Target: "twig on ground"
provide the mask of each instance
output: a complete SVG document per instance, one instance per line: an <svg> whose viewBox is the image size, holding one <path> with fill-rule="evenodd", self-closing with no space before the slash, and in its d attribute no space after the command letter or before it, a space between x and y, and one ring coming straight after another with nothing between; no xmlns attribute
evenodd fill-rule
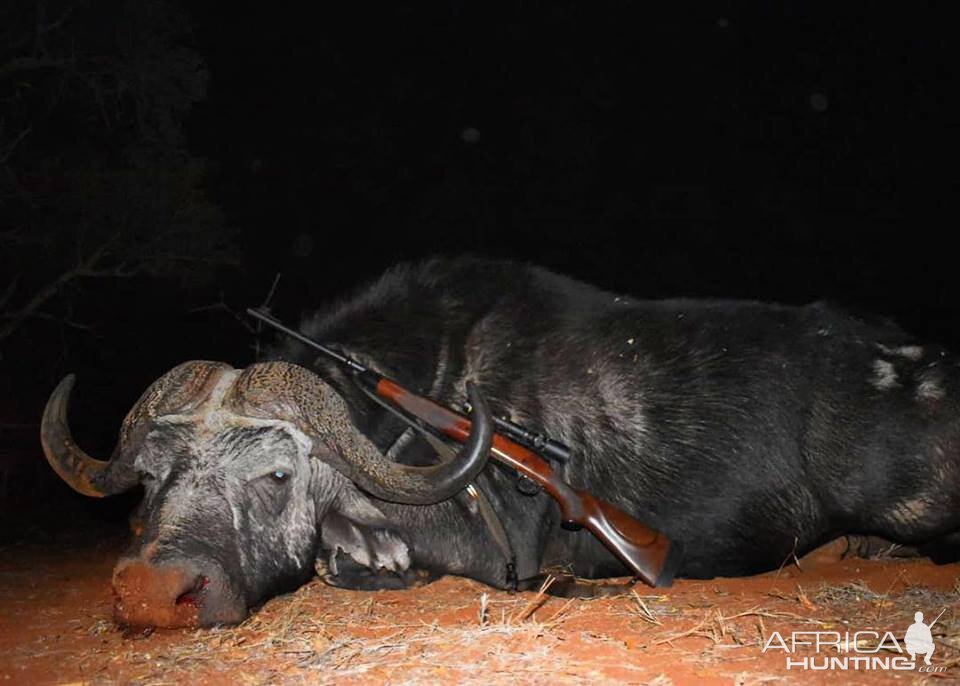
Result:
<svg viewBox="0 0 960 686"><path fill-rule="evenodd" d="M638 613L643 620L649 623L661 627L662 623L657 617L649 608L642 598L635 590L630 590L639 607Z"/></svg>
<svg viewBox="0 0 960 686"><path fill-rule="evenodd" d="M517 621L523 621L529 617L546 602L548 597L546 592L553 584L556 580L555 576L551 574L544 581L534 598L529 601L529 602L517 616L512 615L510 619L510 623Z"/></svg>

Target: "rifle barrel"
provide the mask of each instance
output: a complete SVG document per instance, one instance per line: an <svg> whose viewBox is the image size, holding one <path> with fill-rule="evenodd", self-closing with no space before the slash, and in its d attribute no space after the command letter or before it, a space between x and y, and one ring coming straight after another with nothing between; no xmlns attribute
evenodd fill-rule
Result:
<svg viewBox="0 0 960 686"><path fill-rule="evenodd" d="M508 419L492 416L496 428L514 440L529 446L540 453L559 462L566 462L570 456L570 448L559 442L530 430ZM246 312L256 319L271 326L306 345L320 351L344 365L355 373L364 374L370 371L354 360L322 344L287 326L271 315L259 309L247 308ZM469 413L471 409L467 403L466 408Z"/></svg>
<svg viewBox="0 0 960 686"><path fill-rule="evenodd" d="M354 372L363 373L368 371L365 367L348 357L326 346L319 343L295 330L284 325L280 321L268 314L260 310L253 308L247 308L247 313L256 319L268 324L289 336L326 354L349 368Z"/></svg>

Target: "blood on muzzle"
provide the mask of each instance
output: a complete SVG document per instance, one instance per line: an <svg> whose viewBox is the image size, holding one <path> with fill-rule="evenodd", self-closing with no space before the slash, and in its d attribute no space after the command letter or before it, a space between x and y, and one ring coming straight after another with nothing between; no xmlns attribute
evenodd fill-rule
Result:
<svg viewBox="0 0 960 686"><path fill-rule="evenodd" d="M164 628L195 627L221 623L234 623L242 620L246 614L246 606L235 601L230 594L224 592L222 580L211 577L211 572L200 571L188 564L155 564L141 559L123 559L116 567L113 577L114 615L118 624L134 627L159 627Z"/></svg>

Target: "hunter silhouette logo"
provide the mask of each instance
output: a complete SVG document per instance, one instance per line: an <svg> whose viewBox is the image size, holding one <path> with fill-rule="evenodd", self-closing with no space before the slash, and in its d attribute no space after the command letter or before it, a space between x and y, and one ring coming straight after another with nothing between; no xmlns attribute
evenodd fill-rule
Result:
<svg viewBox="0 0 960 686"><path fill-rule="evenodd" d="M932 655L935 649L931 631L933 627L944 613L945 607L934 621L927 625L923 622L924 617L923 613L919 611L915 613L915 622L908 629L904 638L904 643L907 651L910 655L911 659L915 661L917 655L923 655L925 664L930 665Z"/></svg>

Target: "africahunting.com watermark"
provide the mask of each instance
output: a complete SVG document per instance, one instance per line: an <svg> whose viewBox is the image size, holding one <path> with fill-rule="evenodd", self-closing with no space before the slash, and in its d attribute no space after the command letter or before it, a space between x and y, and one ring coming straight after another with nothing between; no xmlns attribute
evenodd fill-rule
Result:
<svg viewBox="0 0 960 686"><path fill-rule="evenodd" d="M932 663L932 657L936 650L931 630L942 615L943 611L929 624L924 623L923 611L915 613L915 620L900 638L891 631L882 632L870 630L858 631L794 631L784 635L777 631L772 632L762 648L763 653L779 651L784 652L786 670L892 670L937 673L945 672L946 668Z"/></svg>

